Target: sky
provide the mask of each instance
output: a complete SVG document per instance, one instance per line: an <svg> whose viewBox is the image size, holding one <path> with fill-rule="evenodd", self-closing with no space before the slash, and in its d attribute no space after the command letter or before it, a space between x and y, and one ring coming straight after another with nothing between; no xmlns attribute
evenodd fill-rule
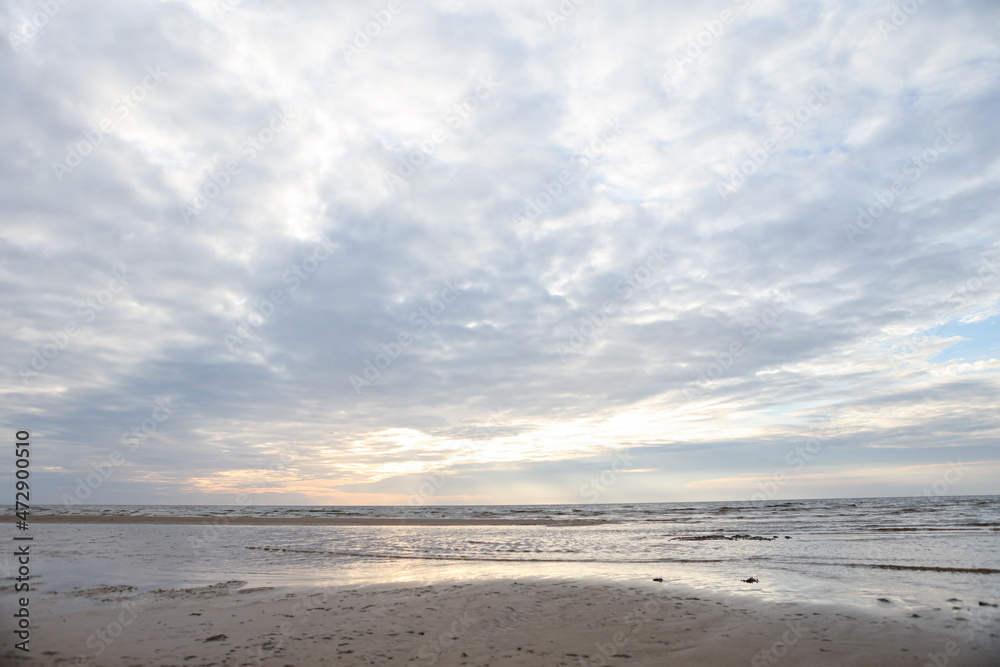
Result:
<svg viewBox="0 0 1000 667"><path fill-rule="evenodd" d="M529 2L110 1L10 0L0 10L0 140L1 422L7 433L30 432L33 502L45 504L511 504L686 501L1000 493L1000 154L1000 4L990 1ZM13 494L13 460L3 464Z"/></svg>

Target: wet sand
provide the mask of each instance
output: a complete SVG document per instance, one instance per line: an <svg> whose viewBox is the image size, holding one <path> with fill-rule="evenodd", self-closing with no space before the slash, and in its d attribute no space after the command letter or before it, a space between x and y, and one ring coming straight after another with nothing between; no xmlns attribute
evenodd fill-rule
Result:
<svg viewBox="0 0 1000 667"><path fill-rule="evenodd" d="M674 587L632 586L580 581L493 581L470 583L326 588L320 587L248 588L239 580L192 588L140 592L129 586L108 586L35 596L30 659L4 646L0 653L4 665L296 665L429 665L525 666L802 665L991 665L998 651L995 625L977 625L971 607L963 624L949 611L918 618L823 604L777 603L737 596L711 597Z"/></svg>

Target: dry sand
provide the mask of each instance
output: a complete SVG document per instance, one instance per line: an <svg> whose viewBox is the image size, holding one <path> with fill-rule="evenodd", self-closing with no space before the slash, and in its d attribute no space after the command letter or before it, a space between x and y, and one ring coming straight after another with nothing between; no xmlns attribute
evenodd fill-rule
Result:
<svg viewBox="0 0 1000 667"><path fill-rule="evenodd" d="M35 596L30 661L3 646L0 664L9 665L286 665L477 665L543 666L614 665L622 666L707 665L925 665L933 655L939 665L996 665L999 653L995 627L975 626L971 605L967 614L946 609L913 618L896 611L862 613L843 607L768 602L738 595L716 598L651 583L633 587L593 582L538 580L356 588L248 588L240 581L195 588L138 593L128 587L107 587Z"/></svg>

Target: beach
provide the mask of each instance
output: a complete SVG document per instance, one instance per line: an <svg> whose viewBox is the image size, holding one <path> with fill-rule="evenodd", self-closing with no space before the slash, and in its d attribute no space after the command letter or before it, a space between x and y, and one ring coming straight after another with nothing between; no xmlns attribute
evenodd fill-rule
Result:
<svg viewBox="0 0 1000 667"><path fill-rule="evenodd" d="M591 581L525 581L440 584L429 586L376 586L356 588L248 587L239 580L183 589L161 589L138 594L125 587L99 587L49 596L44 603L51 612L41 617L33 642L43 653L27 659L7 651L4 664L163 665L568 665L922 665L935 658L939 665L996 665L996 626L978 628L967 601L967 622L957 624L949 612L908 619L892 613L866 614L838 605L777 604L726 596L705 597L651 583L634 586L606 585ZM81 608L68 612L52 612L67 596Z"/></svg>
<svg viewBox="0 0 1000 667"><path fill-rule="evenodd" d="M12 550L0 554L1 664L37 665L705 665L995 665L1000 651L1000 556L997 547L1000 498L994 497L805 500L767 503L668 503L625 505L396 507L83 506L38 508L26 530L15 530L11 519L0 524L0 539L30 548L30 591L16 592L18 565ZM30 654L14 648L14 623L24 595L30 612Z"/></svg>

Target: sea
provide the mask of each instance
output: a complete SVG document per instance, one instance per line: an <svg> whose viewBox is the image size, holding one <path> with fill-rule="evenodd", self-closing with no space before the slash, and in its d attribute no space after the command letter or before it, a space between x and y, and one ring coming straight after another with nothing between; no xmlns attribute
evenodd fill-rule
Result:
<svg viewBox="0 0 1000 667"><path fill-rule="evenodd" d="M33 524L33 572L36 590L60 592L123 584L144 590L201 585L237 579L252 585L389 586L492 579L527 580L590 580L633 585L662 578L662 585L790 602L825 602L891 608L911 613L959 604L990 609L1000 601L1000 496L925 496L724 502L477 506L108 506L86 505L32 508L34 514L198 516L204 519L193 525L107 524ZM390 519L536 519L540 525L381 525L377 526L229 525L233 516L276 517L360 517ZM12 579L10 558L0 557L0 572L8 586ZM563 525L542 525L543 520L560 521Z"/></svg>

